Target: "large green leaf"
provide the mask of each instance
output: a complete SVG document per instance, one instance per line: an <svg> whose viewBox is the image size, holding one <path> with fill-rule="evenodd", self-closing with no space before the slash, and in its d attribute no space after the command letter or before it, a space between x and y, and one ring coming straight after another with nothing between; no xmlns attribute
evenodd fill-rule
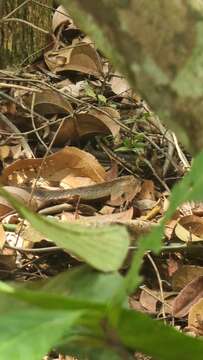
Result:
<svg viewBox="0 0 203 360"><path fill-rule="evenodd" d="M182 334L173 328L169 327L158 321L152 319L143 314L130 310L123 310L118 324L117 333L118 337L126 347L135 350L140 351L148 355L151 355L154 359L167 360L181 359L188 360L198 360L202 359L203 349L203 341L195 339L191 337Z"/></svg>
<svg viewBox="0 0 203 360"><path fill-rule="evenodd" d="M115 225L109 226L104 226L97 228L90 228L85 226L72 224L63 224L56 221L53 221L33 213L27 208L14 198L2 188L0 190L0 194L7 199L18 212L31 223L31 225L51 240L61 247L69 251L79 257L90 265L101 271L107 272L114 271L120 268L124 260L128 250L129 240L129 236L127 231L124 227Z"/></svg>
<svg viewBox="0 0 203 360"><path fill-rule="evenodd" d="M108 307L103 303L93 302L75 299L75 306L72 306L73 302L69 302L69 298L62 295L57 295L30 290L14 289L7 284L1 283L1 290L4 297L5 293L22 300L38 307L31 307L29 311L26 306L24 308L16 306L15 299L13 299L13 305L12 309L16 307L15 311L4 308L5 313L1 313L0 334L0 358L14 358L18 360L24 360L26 357L32 360L36 360L52 346L59 346L61 348L69 350L77 343L84 346L94 348L97 354L98 348L113 346L114 350L119 354L126 348L126 355L128 350L138 350L153 355L156 359L165 360L171 360L180 358L198 360L203 351L203 342L199 340L188 337L169 327L165 326L158 321L151 319L147 316L130 310L121 309L121 315L117 327L112 328L108 322L106 309ZM14 350L17 356L12 355ZM32 348L33 337L35 341ZM69 309L67 311L59 309Z"/></svg>
<svg viewBox="0 0 203 360"><path fill-rule="evenodd" d="M29 310L25 309L22 311L17 309L1 315L0 328L0 359L8 359L23 360L27 359L32 360L41 360L51 348L57 344L64 335L64 334L68 332L80 315L80 312L52 311L42 309L30 308Z"/></svg>
<svg viewBox="0 0 203 360"><path fill-rule="evenodd" d="M56 276L41 283L40 290L52 294L56 293L62 295L79 300L86 300L95 303L107 303L112 297L123 282L123 277L118 273L114 273L106 274L98 272L87 266L81 266L67 271ZM31 283L31 288L33 286Z"/></svg>
<svg viewBox="0 0 203 360"><path fill-rule="evenodd" d="M18 299L30 304L48 309L62 310L87 309L103 310L105 308L101 305L106 305L124 281L122 277L119 273L114 273L106 274L98 272L87 266L80 266L82 267L67 270L67 271L47 280L44 280L36 282L20 283L9 284L0 281L0 291L2 294L6 294L13 298ZM1 301L0 303L0 309L1 307Z"/></svg>
<svg viewBox="0 0 203 360"><path fill-rule="evenodd" d="M12 286L4 283L0 281L0 292L7 294L9 298L12 298L23 301L26 303L43 308L49 310L89 310L87 309L96 310L103 310L103 304L99 304L99 302L92 302L88 299L89 300L83 299L77 299L70 296L70 297L56 293L51 294L51 293L44 291L38 291L34 290L34 291L16 286ZM1 307L1 302L0 305Z"/></svg>

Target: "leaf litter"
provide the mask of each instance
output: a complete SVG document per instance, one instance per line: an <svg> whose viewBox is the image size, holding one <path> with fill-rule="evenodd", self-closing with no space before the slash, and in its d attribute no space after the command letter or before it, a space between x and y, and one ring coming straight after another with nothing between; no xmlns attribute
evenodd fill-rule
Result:
<svg viewBox="0 0 203 360"><path fill-rule="evenodd" d="M0 181L7 191L22 202L38 212L66 224L78 224L97 229L105 224L116 224L127 229L130 239L128 254L119 271L124 272L129 266L133 254L136 250L139 236L158 224L167 210L170 190L174 185L188 170L190 157L183 149L172 132L168 131L140 97L130 87L126 80L116 71L96 48L94 44L74 23L61 5L54 13L52 27L55 38L51 48L43 53L43 58L21 69L19 77L13 70L1 70L0 109L0 152L1 170ZM141 271L142 283L139 289L129 298L130 307L150 314L155 319L161 319L185 332L190 332L194 336L203 336L203 263L201 255L203 238L202 203L186 203L179 208L165 227L165 241L160 255L152 255L152 263L146 255ZM22 221L21 217L4 198L0 196L0 249L0 279L23 281L41 279L55 275L71 267L78 267L82 260L70 252L64 250L38 232L26 221ZM69 190L76 195L65 199L53 197L49 203L39 204L39 200L36 196L37 192L52 194L56 191ZM121 188L122 180L129 175L129 183L127 179L125 190ZM111 196L106 196L105 189L110 188ZM90 191L90 199L80 194L86 194ZM134 179L133 186L130 177Z"/></svg>

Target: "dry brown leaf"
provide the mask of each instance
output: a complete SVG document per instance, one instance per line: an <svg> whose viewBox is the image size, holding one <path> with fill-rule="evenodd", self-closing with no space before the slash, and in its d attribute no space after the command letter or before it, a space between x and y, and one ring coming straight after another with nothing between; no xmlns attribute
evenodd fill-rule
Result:
<svg viewBox="0 0 203 360"><path fill-rule="evenodd" d="M62 25L73 25L73 21L72 19L65 8L62 5L58 7L57 8L54 13L52 20L52 30L54 34L59 26L60 27Z"/></svg>
<svg viewBox="0 0 203 360"><path fill-rule="evenodd" d="M12 270L16 270L16 255L14 255L0 254L0 278L2 279L7 278L10 273Z"/></svg>
<svg viewBox="0 0 203 360"><path fill-rule="evenodd" d="M129 300L129 304L130 308L143 313L147 313L148 311L143 307L142 306L138 300L133 297L130 297Z"/></svg>
<svg viewBox="0 0 203 360"><path fill-rule="evenodd" d="M102 66L101 61L98 54L94 48L89 44L82 42L80 43L60 49L56 51L51 50L45 53L44 58L49 70L55 73L70 70L78 71L84 73L96 76L96 77L100 77L102 73Z"/></svg>
<svg viewBox="0 0 203 360"><path fill-rule="evenodd" d="M200 300L193 305L190 309L188 317L188 327L192 329L195 333L195 334L199 336L203 336L203 298L201 298Z"/></svg>
<svg viewBox="0 0 203 360"><path fill-rule="evenodd" d="M160 297L160 293L161 292L157 291L151 289L145 288L141 291L140 298L140 304L152 314L156 314L157 312L157 304L159 300L158 300Z"/></svg>
<svg viewBox="0 0 203 360"><path fill-rule="evenodd" d="M113 92L117 95L119 95L124 96L126 93L129 94L129 89L130 91L131 87L124 77L118 72L115 72L115 73L112 77L110 81L111 87Z"/></svg>
<svg viewBox="0 0 203 360"><path fill-rule="evenodd" d="M140 295L140 302L141 306L145 308L150 314L163 314L163 307L166 314L171 314L172 310L172 308L171 304L173 303L175 295L174 292L163 292L164 301L164 305L162 302L161 298L160 291L156 290L153 290L146 287L144 287Z"/></svg>
<svg viewBox="0 0 203 360"><path fill-rule="evenodd" d="M197 277L202 276L203 276L203 267L194 265L181 265L178 270L173 274L172 279L172 287L174 291L179 291L182 289L189 283Z"/></svg>
<svg viewBox="0 0 203 360"><path fill-rule="evenodd" d="M69 175L62 179L62 182L61 180L60 184L64 189L75 188L80 187L87 186L95 184L95 181L94 181L88 177L82 177L70 175Z"/></svg>
<svg viewBox="0 0 203 360"><path fill-rule="evenodd" d="M18 160L6 168L5 168L0 177L0 183L5 184L17 185L18 184L22 185L22 183L35 179L37 175L40 166L42 162L43 160L43 164L40 174L41 177L47 180L52 181L57 181L59 182L69 174L77 176L81 176L88 177L97 183L105 181L105 170L99 163L94 156L89 153L79 149L75 147L65 147L65 148L47 157L44 162L43 158L33 159L26 159Z"/></svg>
<svg viewBox="0 0 203 360"><path fill-rule="evenodd" d="M203 220L202 218L195 215L189 215L181 218L177 224L175 228L175 234L178 238L179 239L185 242L194 242L199 241L197 242L203 241Z"/></svg>
<svg viewBox="0 0 203 360"><path fill-rule="evenodd" d="M34 110L38 113L42 115L46 115L61 114L59 115L69 114L73 112L73 111L72 107L70 103L62 94L55 91L51 89L46 89L39 93L37 93L35 97ZM31 107L32 101L32 96L30 95L26 97L25 96L24 101L26 105Z"/></svg>
<svg viewBox="0 0 203 360"><path fill-rule="evenodd" d="M199 299L203 297L203 276L199 276L192 281L184 287L176 298L174 302L173 309L173 315L178 318L180 318L186 316L190 310L190 309Z"/></svg>
<svg viewBox="0 0 203 360"><path fill-rule="evenodd" d="M104 215L89 216L87 217L83 216L79 216L79 218L75 218L75 214L65 213L62 216L62 220L67 221L69 221L79 223L85 225L93 224L96 225L110 224L120 222L126 223L124 222L132 219L133 215L133 208L131 208L127 210L122 212L112 214Z"/></svg>
<svg viewBox="0 0 203 360"><path fill-rule="evenodd" d="M64 144L67 140L72 139L70 140L75 140L83 136L90 134L109 134L111 133L114 137L118 137L120 129L120 126L113 120L119 120L120 116L118 111L109 107L102 107L99 109L92 109L87 112L82 112L74 116L74 118L67 118L57 135L55 142L57 144ZM104 111L105 113L101 112Z"/></svg>
<svg viewBox="0 0 203 360"><path fill-rule="evenodd" d="M4 246L6 240L6 236L4 228L2 224L0 224L0 250L2 250Z"/></svg>
<svg viewBox="0 0 203 360"><path fill-rule="evenodd" d="M2 161L6 159L9 155L10 151L10 147L6 145L2 145L4 146L0 146L0 160L2 160Z"/></svg>

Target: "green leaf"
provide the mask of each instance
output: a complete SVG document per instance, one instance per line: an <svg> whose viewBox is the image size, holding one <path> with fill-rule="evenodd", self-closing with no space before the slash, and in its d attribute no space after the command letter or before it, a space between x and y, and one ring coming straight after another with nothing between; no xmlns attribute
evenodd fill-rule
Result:
<svg viewBox="0 0 203 360"><path fill-rule="evenodd" d="M95 271L89 267L85 266L81 266L81 267L69 270L54 277L48 280L41 282L40 290L44 292L55 293L68 296L75 299L82 300L86 300L91 302L100 303L106 303L113 295L123 282L123 277L118 273L105 274ZM33 284L31 284L32 289Z"/></svg>
<svg viewBox="0 0 203 360"><path fill-rule="evenodd" d="M107 98L103 95L100 94L97 96L100 103L102 104L106 104L107 100Z"/></svg>
<svg viewBox="0 0 203 360"><path fill-rule="evenodd" d="M93 267L99 270L106 272L115 271L119 269L123 262L127 253L129 244L129 236L127 230L123 227L115 225L109 226L104 226L97 228L90 228L80 225L59 223L59 222L47 219L43 217L33 213L3 189L0 189L0 194L7 199L18 212L31 223L32 226L58 245L79 257Z"/></svg>
<svg viewBox="0 0 203 360"><path fill-rule="evenodd" d="M32 304L50 309L57 309L62 310L66 309L91 308L93 309L96 304L106 304L112 297L115 292L116 292L123 282L123 277L117 273L106 274L97 272L86 266L80 266L82 267L67 270L67 271L52 278L36 282L31 282L12 284L13 285L0 282L0 292L5 293L13 297L27 302ZM96 306L95 309L101 309L101 306Z"/></svg>
<svg viewBox="0 0 203 360"><path fill-rule="evenodd" d="M94 91L91 86L90 87L88 83L85 88L85 94L90 97L96 100L97 98L97 97Z"/></svg>
<svg viewBox="0 0 203 360"><path fill-rule="evenodd" d="M4 283L0 281L0 290L4 295L6 294L10 298L20 300L26 303L46 309L50 310L85 310L89 309L96 310L103 310L104 306L98 302L93 302L89 300L83 299L76 299L70 296L69 297L55 293L51 293L44 291L35 291L27 289L22 287L16 286L12 286ZM0 302L0 308L2 305Z"/></svg>
<svg viewBox="0 0 203 360"><path fill-rule="evenodd" d="M23 311L17 309L5 314L1 314L0 329L0 359L8 359L23 360L27 359L32 360L41 360L51 348L57 344L64 335L68 332L80 315L80 312L52 311L41 309L30 308L29 310L24 309Z"/></svg>
<svg viewBox="0 0 203 360"><path fill-rule="evenodd" d="M147 355L151 355L154 359L167 360L181 359L188 360L198 360L202 359L203 349L203 341L182 334L173 328L164 325L159 321L154 320L143 314L130 310L123 310L120 319L117 330L118 337L127 348L145 353Z"/></svg>

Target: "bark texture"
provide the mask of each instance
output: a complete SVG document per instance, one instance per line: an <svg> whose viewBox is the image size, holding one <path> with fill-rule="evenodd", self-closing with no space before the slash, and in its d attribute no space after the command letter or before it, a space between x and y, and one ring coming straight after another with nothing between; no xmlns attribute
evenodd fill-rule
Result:
<svg viewBox="0 0 203 360"><path fill-rule="evenodd" d="M51 9L43 7L31 1L21 7L7 18L7 15L13 10L24 3L24 0L0 0L0 45L1 43L0 52L0 68L4 68L20 64L27 58L34 54L30 59L30 61L40 55L40 49L46 46L49 40L48 35L28 25L18 21L17 19L21 19L31 23L49 32L51 31L51 25L52 13ZM54 0L41 0L38 2L44 5L52 6Z"/></svg>
<svg viewBox="0 0 203 360"><path fill-rule="evenodd" d="M103 50L128 78L135 89L142 95L177 134L187 147L195 153L203 148L203 0L197 0L111 0L100 0L99 4L93 0L61 0L82 28L92 36Z"/></svg>

